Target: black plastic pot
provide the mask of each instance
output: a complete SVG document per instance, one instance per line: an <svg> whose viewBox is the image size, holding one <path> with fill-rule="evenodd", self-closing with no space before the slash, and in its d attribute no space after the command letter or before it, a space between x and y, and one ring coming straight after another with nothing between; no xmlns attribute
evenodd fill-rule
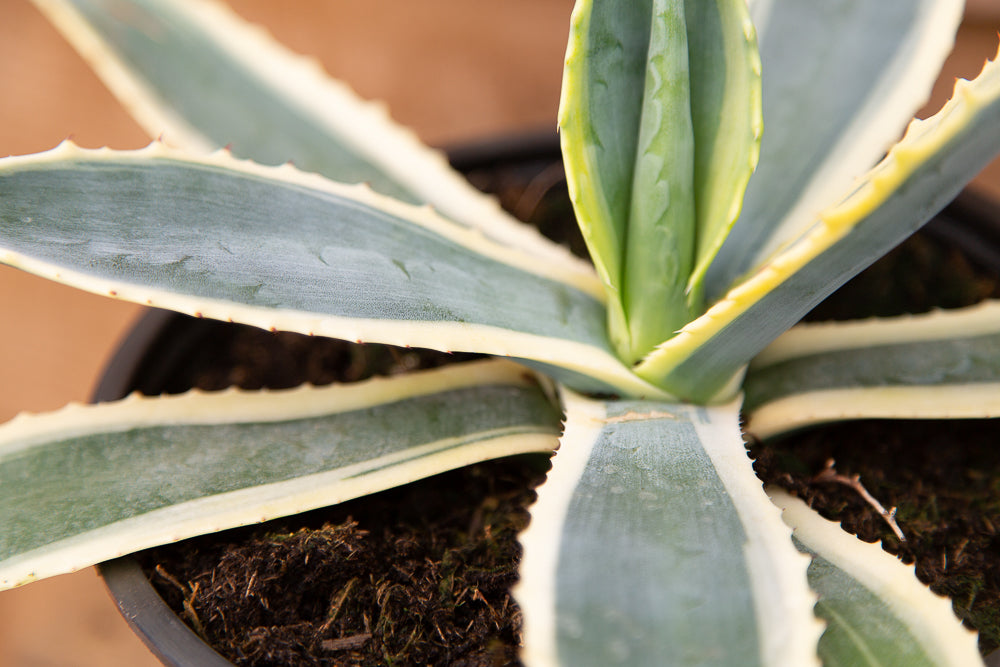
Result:
<svg viewBox="0 0 1000 667"><path fill-rule="evenodd" d="M134 328L111 361L94 395L96 401L114 400L136 390L150 395L170 389L174 370L191 362L205 339L227 324L190 318L163 311L150 311ZM174 667L232 665L210 647L163 602L136 561L129 556L99 565L100 572L121 613L141 639L164 664ZM546 174L559 160L558 147L552 132L513 141L503 140L450 152L453 163L476 182L477 174L490 174L489 178L510 178L527 182ZM1000 270L1000 214L995 204L973 194L964 193L924 229L943 243L956 246L973 262L994 270ZM988 658L987 665L1000 667L999 651Z"/></svg>
<svg viewBox="0 0 1000 667"><path fill-rule="evenodd" d="M172 667L231 667L232 663L217 653L199 636L162 600L135 559L127 556L98 565L98 570L122 615L137 635L163 664ZM118 399L137 389L156 394L162 386L172 365L183 362L183 357L192 351L204 334L206 322L178 315L170 311L150 310L135 326L115 354L94 393L94 402Z"/></svg>

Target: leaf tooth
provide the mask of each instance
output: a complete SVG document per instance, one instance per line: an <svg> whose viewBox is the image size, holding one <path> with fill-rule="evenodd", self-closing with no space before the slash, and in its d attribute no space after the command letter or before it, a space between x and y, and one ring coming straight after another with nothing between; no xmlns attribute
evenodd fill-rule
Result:
<svg viewBox="0 0 1000 667"><path fill-rule="evenodd" d="M224 159L222 160L230 159L236 161L242 160L235 156L232 151L232 144L227 144L210 151L207 155L208 158L213 159Z"/></svg>
<svg viewBox="0 0 1000 667"><path fill-rule="evenodd" d="M322 62L318 57L312 54L293 54L293 56L297 55L300 63L304 70L309 72L314 76L328 78L329 74ZM273 39L273 35L269 35L269 38Z"/></svg>
<svg viewBox="0 0 1000 667"><path fill-rule="evenodd" d="M743 281L728 292L723 299L709 309L718 312L723 309L715 307L721 304L731 305L753 297L765 290L769 290L783 279L784 273L780 270L783 265L777 262L773 261L758 270L752 280Z"/></svg>
<svg viewBox="0 0 1000 667"><path fill-rule="evenodd" d="M55 159L73 156L85 150L77 144L71 137L68 137L49 150L38 154L41 155L51 156Z"/></svg>
<svg viewBox="0 0 1000 667"><path fill-rule="evenodd" d="M917 167L931 154L938 150L966 127L971 117L989 100L1000 94L1000 65L994 60L985 63L979 76L972 80L956 78L951 98L937 113L925 119L916 119L910 122L901 140L891 148L887 156L871 170L859 187L836 205L821 214L821 219L828 228L838 230L846 228L864 216L865 211L873 210Z"/></svg>
<svg viewBox="0 0 1000 667"><path fill-rule="evenodd" d="M182 154L178 149L171 147L161 136L149 142L146 146L133 151L138 155L153 157L173 157ZM128 153L131 151L116 151L108 150L102 157L110 157L116 153Z"/></svg>

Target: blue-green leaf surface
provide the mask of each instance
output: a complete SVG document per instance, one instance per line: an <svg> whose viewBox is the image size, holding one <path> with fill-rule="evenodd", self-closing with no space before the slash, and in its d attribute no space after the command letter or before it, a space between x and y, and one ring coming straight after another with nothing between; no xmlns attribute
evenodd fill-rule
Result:
<svg viewBox="0 0 1000 667"><path fill-rule="evenodd" d="M20 417L0 427L0 586L5 588L76 569L143 548L339 502L490 458L554 448L559 434L559 412L527 372L508 362L485 362L351 385L255 393L232 391L155 399L135 396L118 403L70 407L52 415Z"/></svg>
<svg viewBox="0 0 1000 667"><path fill-rule="evenodd" d="M567 425L553 468L532 511L532 521L522 540L525 551L517 597L525 617L525 660L532 665L796 665L815 664L815 642L820 630L811 615L812 600L805 583L805 561L798 555L753 472L738 430L738 404L709 409L649 401L598 402L567 398Z"/></svg>
<svg viewBox="0 0 1000 667"><path fill-rule="evenodd" d="M744 387L749 430L757 437L771 437L795 428L836 420L871 418L931 419L954 418L988 418L1000 415L1000 306L989 302L970 308L879 320L800 325L775 341L751 365Z"/></svg>
<svg viewBox="0 0 1000 667"><path fill-rule="evenodd" d="M836 205L815 215L811 226L793 243L758 268L753 275L731 290L702 317L686 326L676 337L662 345L636 368L637 374L677 395L704 402L729 387L748 361L839 286L894 247L938 212L1000 151L1000 65L991 61L974 81L958 81L953 99L934 117L913 123L902 140Z"/></svg>
<svg viewBox="0 0 1000 667"><path fill-rule="evenodd" d="M442 154L427 149L412 132L393 123L382 106L361 101L343 84L329 78L316 62L289 52L264 31L245 22L222 3L207 0L34 0L152 137L161 137L169 144L200 152L228 146L236 156L273 166L291 161L301 170L319 173L339 182L369 184L377 191L411 203L430 203L447 217L485 232L494 238L585 274L590 268L502 211L494 200L481 194L450 168Z"/></svg>
<svg viewBox="0 0 1000 667"><path fill-rule="evenodd" d="M775 251L798 237L820 211L834 204L850 190L856 179L880 159L928 97L941 66L950 51L963 3L953 0L882 0L873 3L848 0L764 0L750 4L757 27L763 73L763 121L765 129L758 168L748 186L742 214L707 275L707 296L711 301L723 296L740 277L756 270Z"/></svg>
<svg viewBox="0 0 1000 667"><path fill-rule="evenodd" d="M745 3L737 0L697 2L654 0L622 4L580 1L575 8L560 108L560 127L570 192L585 239L609 294L609 330L616 349L625 362L633 362L669 336L701 308L701 275L737 215L742 193L755 162L759 137L759 64Z"/></svg>
<svg viewBox="0 0 1000 667"><path fill-rule="evenodd" d="M783 518L794 530L796 546L814 557L808 574L810 584L820 596L816 612L828 625L819 643L819 652L824 664L831 667L971 667L984 664L978 650L975 633L965 629L955 616L949 600L935 595L917 579L913 565L905 566L877 544L864 543L834 523L823 518L800 500L779 489L768 489L776 504L783 509Z"/></svg>
<svg viewBox="0 0 1000 667"><path fill-rule="evenodd" d="M131 95L120 87L117 91L127 105L134 108L152 135L177 134L176 141L208 150L229 145L235 155L275 166L292 160L299 168L345 182L367 182L384 193L416 204L420 200L413 191L371 162L347 133L336 134L324 118L318 117L266 77L265 71L255 71L239 46L229 42L236 37L247 38L244 50L262 42L263 35L248 38L246 25L214 2L195 3L164 0L71 0L39 3L71 39L81 46L85 31L98 38L102 52L89 53L94 68L108 76L109 61L134 89ZM213 29L210 22L213 18L232 24ZM235 34L226 37L220 30L235 25ZM146 109L155 100L156 108Z"/></svg>
<svg viewBox="0 0 1000 667"><path fill-rule="evenodd" d="M0 161L0 261L100 293L213 318L349 339L523 357L570 368L618 386L642 384L612 356L607 346L599 285L572 272L563 272L437 216L428 209L400 204L360 186L343 186L287 168L266 168L234 160L223 152L204 159L190 159L157 145L137 152L85 151L67 145L50 153Z"/></svg>

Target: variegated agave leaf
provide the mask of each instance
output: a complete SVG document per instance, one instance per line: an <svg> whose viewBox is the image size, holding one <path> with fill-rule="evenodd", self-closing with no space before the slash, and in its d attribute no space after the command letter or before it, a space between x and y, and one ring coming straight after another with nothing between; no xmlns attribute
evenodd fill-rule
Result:
<svg viewBox="0 0 1000 667"><path fill-rule="evenodd" d="M317 62L291 53L258 27L248 24L216 0L188 2L181 0L38 0L34 1L89 63L150 136L195 152L205 152L228 146L234 155L272 166L290 161L304 171L320 173L338 182L370 184L376 191L410 203L430 203L445 216L566 269L589 275L593 270L564 249L546 242L535 230L516 221L449 167L443 155L427 148L409 130L393 123L382 106L360 100L347 86L326 76Z"/></svg>
<svg viewBox="0 0 1000 667"><path fill-rule="evenodd" d="M360 186L343 186L289 167L269 168L234 159L224 152L196 159L156 144L138 152L84 151L68 143L48 153L0 160L0 261L93 292L206 317L342 339L527 358L572 372L566 378L583 377L628 394L663 395L620 364L607 346L600 286L589 276L542 262L434 214L429 208L403 204Z"/></svg>
<svg viewBox="0 0 1000 667"><path fill-rule="evenodd" d="M833 290L905 238L946 205L975 174L992 159L1000 142L1000 64L990 61L974 81L958 81L953 99L933 117L912 123L903 139L853 188L844 200L816 216L814 224L793 242L755 269L753 275L733 288L702 317L685 326L678 335L663 344L636 367L636 374L677 394L704 401L732 389L743 365Z"/></svg>
<svg viewBox="0 0 1000 667"><path fill-rule="evenodd" d="M763 70L763 109L765 129L759 166L747 189L742 215L709 273L708 294L713 300L722 297L741 277L757 271L776 251L801 236L814 224L816 214L838 202L854 186L856 179L883 157L930 94L931 87L952 46L963 4L954 0L887 0L883 2L790 2L782 0L750 0L751 12L757 29Z"/></svg>
<svg viewBox="0 0 1000 667"><path fill-rule="evenodd" d="M783 512L783 519L794 530L793 537L798 548L813 557L809 570L809 583L820 595L816 614L828 624L819 644L819 653L825 665L877 665L906 667L948 665L971 667L983 664L977 645L975 633L964 628L953 613L950 601L935 595L916 578L913 566L908 567L881 549L880 545L865 543L846 532L838 525L823 518L801 501L778 489L768 489L768 493Z"/></svg>
<svg viewBox="0 0 1000 667"><path fill-rule="evenodd" d="M469 464L506 455L555 449L560 428L560 412L530 373L510 362L476 362L356 384L269 392L228 391L153 398L133 396L120 402L89 406L72 405L52 415L23 415L0 428L0 589L74 570L138 550L189 537L305 511L362 496Z"/></svg>
<svg viewBox="0 0 1000 667"><path fill-rule="evenodd" d="M650 0L622 3L579 1L574 10L560 110L560 127L569 188L581 229L608 293L610 336L620 357L631 364L701 311L702 277L738 214L744 187L756 163L760 134L760 68L753 29L743 0L708 1Z"/></svg>
<svg viewBox="0 0 1000 667"><path fill-rule="evenodd" d="M969 308L918 315L854 322L799 325L780 337L753 361L744 386L749 417L747 429L759 438L769 438L799 428L838 420L857 419L958 419L1000 417L1000 304L988 302Z"/></svg>
<svg viewBox="0 0 1000 667"><path fill-rule="evenodd" d="M753 472L739 432L739 402L709 408L649 401L595 401L566 396L567 423L562 442L522 540L526 551L516 594L525 617L525 657L532 665L685 664L779 665L800 666L815 664L815 642L822 629L810 613L815 600L805 584L805 562L792 546L787 532Z"/></svg>

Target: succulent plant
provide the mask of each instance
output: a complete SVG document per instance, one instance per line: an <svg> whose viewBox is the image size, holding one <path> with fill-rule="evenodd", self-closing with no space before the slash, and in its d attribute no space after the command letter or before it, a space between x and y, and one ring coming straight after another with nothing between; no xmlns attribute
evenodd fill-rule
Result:
<svg viewBox="0 0 1000 667"><path fill-rule="evenodd" d="M817 664L976 664L976 637L896 559L848 535L782 492L765 493L746 453L741 426L763 438L817 423L863 417L932 418L996 416L1000 314L996 305L877 321L792 327L816 303L926 222L1000 150L1000 70L991 62L933 118L911 122L950 47L963 6L953 0L714 0L577 0L567 56L559 124L570 192L594 267L509 217L387 116L215 3L170 0L35 0L157 141L141 151L84 150L68 142L48 152L0 160L0 262L85 290L188 314L353 341L483 353L498 358L354 384L276 392L232 391L149 398L21 416L0 427L0 584L15 586L170 541L337 503L484 459L558 450L523 539L525 554L517 594L525 619L524 660L530 664Z"/></svg>

